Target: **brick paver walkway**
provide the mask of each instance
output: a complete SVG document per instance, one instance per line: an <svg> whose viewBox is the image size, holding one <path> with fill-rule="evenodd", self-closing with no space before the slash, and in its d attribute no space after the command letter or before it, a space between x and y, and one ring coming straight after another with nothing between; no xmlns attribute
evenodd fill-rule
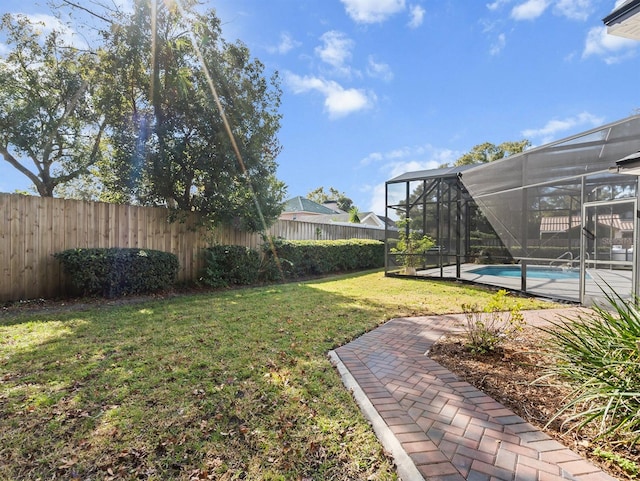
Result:
<svg viewBox="0 0 640 481"><path fill-rule="evenodd" d="M529 424L502 405L445 369L425 355L433 343L446 332L460 329L462 316L453 315L395 319L329 354L334 362L385 446L394 456L403 481L421 480L446 481L472 480L477 481L548 481L555 480L608 481L616 480L578 455ZM558 315L573 315L576 309L528 312L524 315L528 323L537 324Z"/></svg>

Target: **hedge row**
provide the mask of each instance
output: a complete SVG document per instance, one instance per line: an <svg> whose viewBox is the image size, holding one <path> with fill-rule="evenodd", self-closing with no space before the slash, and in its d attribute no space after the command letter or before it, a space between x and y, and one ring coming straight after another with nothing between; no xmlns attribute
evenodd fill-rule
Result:
<svg viewBox="0 0 640 481"><path fill-rule="evenodd" d="M329 241L288 241L277 239L264 243L261 252L239 246L217 245L206 249L205 256L206 267L201 280L204 284L215 287L234 285L247 285L278 280L284 280L310 276L384 267L384 245L381 241L356 239Z"/></svg>
<svg viewBox="0 0 640 481"><path fill-rule="evenodd" d="M250 285L256 283L261 276L262 268L262 262L260 253L247 247L232 245L217 245L205 249L205 268L200 280L204 284L211 287L226 287L232 285Z"/></svg>
<svg viewBox="0 0 640 481"><path fill-rule="evenodd" d="M99 295L109 298L133 294L146 293L169 288L174 284L178 270L179 264L177 257L173 254L154 250L126 248L81 248L66 250L53 255L62 262L64 270L70 277L72 284L77 291L84 295Z"/></svg>
<svg viewBox="0 0 640 481"><path fill-rule="evenodd" d="M218 245L205 249L205 268L200 280L204 284L214 287L237 285L246 285L318 275L384 267L384 244L379 241L353 239L332 241L292 241L276 240L265 243L261 252L240 246ZM78 293L85 295L100 295L108 298L156 291L170 288L174 284L179 266L177 257L172 254L155 250L115 248L91 248L87 249L69 249L54 255L63 265L64 271L70 276L72 284Z"/></svg>

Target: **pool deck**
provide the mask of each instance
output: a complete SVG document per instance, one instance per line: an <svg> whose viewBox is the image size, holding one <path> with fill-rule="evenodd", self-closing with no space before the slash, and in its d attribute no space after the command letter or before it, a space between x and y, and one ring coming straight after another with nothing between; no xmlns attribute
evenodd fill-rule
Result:
<svg viewBox="0 0 640 481"><path fill-rule="evenodd" d="M602 301L603 297L601 286L610 286L613 291L621 294L631 292L632 280L632 272L628 270L602 269L594 270L589 268L588 272L590 279L586 285L586 304L590 305L594 301ZM565 300L576 303L580 301L580 288L579 279L555 279L527 277L526 293L552 299ZM511 277L492 275L484 275L473 271L486 267L496 267L496 265L470 264L462 264L460 279L464 281L500 287L515 291L521 291L521 279L517 277ZM456 278L456 266L447 266L442 268L420 270L417 275L422 277L445 278Z"/></svg>
<svg viewBox="0 0 640 481"><path fill-rule="evenodd" d="M400 478L404 481L615 481L612 477L521 418L505 407L438 364L426 355L431 347L443 334L461 330L463 314L395 319L328 354L331 360L385 448L394 458ZM542 325L559 316L572 317L586 311L577 308L523 312L529 325Z"/></svg>

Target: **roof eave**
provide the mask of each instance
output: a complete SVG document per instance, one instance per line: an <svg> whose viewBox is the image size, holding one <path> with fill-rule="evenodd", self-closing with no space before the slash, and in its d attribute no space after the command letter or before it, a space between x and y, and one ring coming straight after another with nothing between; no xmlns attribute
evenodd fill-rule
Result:
<svg viewBox="0 0 640 481"><path fill-rule="evenodd" d="M640 0L632 0L612 12L603 19L603 22L608 26L615 21L631 12L636 8L640 9Z"/></svg>

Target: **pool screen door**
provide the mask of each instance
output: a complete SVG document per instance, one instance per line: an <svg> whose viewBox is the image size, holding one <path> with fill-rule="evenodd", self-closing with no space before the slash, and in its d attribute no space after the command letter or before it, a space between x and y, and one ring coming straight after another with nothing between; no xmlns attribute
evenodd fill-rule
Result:
<svg viewBox="0 0 640 481"><path fill-rule="evenodd" d="M585 203L583 207L580 263L581 273L581 304L586 305L603 301L605 292L613 291L623 297L631 297L636 291L636 249L634 249L637 229L636 213L637 209L636 201L619 200L616 201Z"/></svg>

